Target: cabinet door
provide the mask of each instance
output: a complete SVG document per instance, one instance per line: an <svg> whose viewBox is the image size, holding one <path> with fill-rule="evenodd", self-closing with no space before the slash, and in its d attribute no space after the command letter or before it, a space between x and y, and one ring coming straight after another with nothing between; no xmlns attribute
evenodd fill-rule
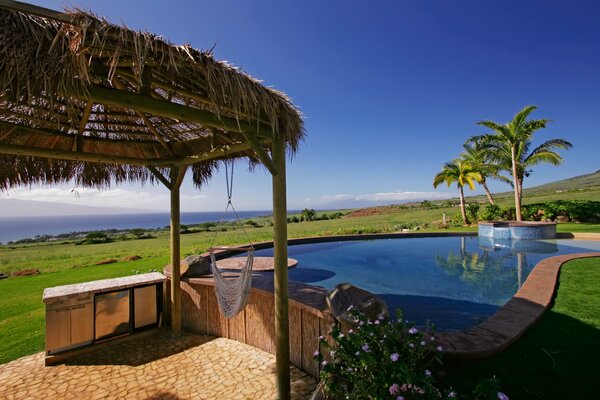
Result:
<svg viewBox="0 0 600 400"><path fill-rule="evenodd" d="M46 349L48 353L54 352L71 344L71 335L70 310L68 306L64 308L50 310L46 310Z"/></svg>
<svg viewBox="0 0 600 400"><path fill-rule="evenodd" d="M82 304L71 308L71 343L73 345L82 343L91 342L93 339L94 334L93 329L93 322L94 310L93 303Z"/></svg>
<svg viewBox="0 0 600 400"><path fill-rule="evenodd" d="M135 321L134 328L138 328L157 323L157 296L156 285L146 286L147 287L134 288L134 309Z"/></svg>

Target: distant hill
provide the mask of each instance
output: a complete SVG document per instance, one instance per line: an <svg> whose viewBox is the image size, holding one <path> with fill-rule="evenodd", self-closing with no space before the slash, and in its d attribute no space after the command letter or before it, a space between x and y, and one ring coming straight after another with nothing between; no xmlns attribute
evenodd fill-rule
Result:
<svg viewBox="0 0 600 400"><path fill-rule="evenodd" d="M544 184L529 188L524 189L523 193L524 203L531 203L555 200L596 200L600 201L600 170L595 172ZM492 193L494 200L502 205L512 204L514 197L512 190L511 191ZM468 197L468 201L473 201L486 202L485 197L482 195Z"/></svg>
<svg viewBox="0 0 600 400"><path fill-rule="evenodd" d="M525 190L525 193L531 193L552 191L557 192L563 191L582 190L596 188L600 188L600 170L595 172L570 178L548 183L530 188Z"/></svg>

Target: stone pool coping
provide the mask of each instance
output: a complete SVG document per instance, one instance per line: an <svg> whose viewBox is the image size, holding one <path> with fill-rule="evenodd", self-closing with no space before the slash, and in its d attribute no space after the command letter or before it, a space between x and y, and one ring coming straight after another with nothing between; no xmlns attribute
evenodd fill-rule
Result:
<svg viewBox="0 0 600 400"><path fill-rule="evenodd" d="M555 294L560 269L563 264L570 260L594 257L600 257L600 252L587 252L549 257L536 264L523 285L511 300L484 322L465 331L457 332L441 332L436 335L444 349L445 357L453 359L479 359L489 357L502 351L519 338L534 324L541 318L546 309L550 308ZM289 281L289 298L291 303L331 324L332 318L325 300L328 290L318 286ZM396 238L421 237L477 236L477 232L403 232L399 233L310 237L288 240L289 245L321 242ZM252 291L273 294L273 278L253 276ZM600 240L600 233L563 233L558 238L572 238L582 240ZM214 286L213 278L209 275L205 277L182 277L182 281L194 284ZM240 252L233 249L220 252L217 258L226 257ZM272 242L262 242L253 245L257 249L272 247ZM169 271L165 269L165 275L170 276Z"/></svg>
<svg viewBox="0 0 600 400"><path fill-rule="evenodd" d="M502 351L518 339L543 316L544 312L551 307L556 291L560 269L566 262L577 259L600 257L600 252L587 252L549 257L539 262L530 273L524 284L508 303L503 306L493 315L484 322L468 330L460 332L441 332L437 334L447 356L453 359L480 359L489 357Z"/></svg>

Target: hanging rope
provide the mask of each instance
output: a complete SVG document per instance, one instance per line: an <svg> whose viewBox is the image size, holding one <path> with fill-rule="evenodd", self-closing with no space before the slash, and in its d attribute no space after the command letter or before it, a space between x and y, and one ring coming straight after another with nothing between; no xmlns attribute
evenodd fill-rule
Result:
<svg viewBox="0 0 600 400"><path fill-rule="evenodd" d="M215 282L215 292L221 311L226 318L231 318L238 314L246 305L251 286L252 271L254 258L254 248L246 231L242 223L241 225L243 232L250 246L241 248L249 252L246 261L240 272L238 277L232 278L225 278L217 267L217 263L215 255L215 250L230 248L216 247L213 246L219 230L215 231L209 250L211 264L211 268ZM240 218L232 203L233 187L233 160L231 163L231 175L229 172L228 163L225 162L227 201L227 205L225 210L218 224L222 224L227 211L231 208L239 224Z"/></svg>

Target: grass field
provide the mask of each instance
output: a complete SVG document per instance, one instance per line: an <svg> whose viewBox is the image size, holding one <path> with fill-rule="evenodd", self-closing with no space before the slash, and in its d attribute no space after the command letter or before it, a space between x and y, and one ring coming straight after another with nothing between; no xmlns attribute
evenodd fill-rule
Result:
<svg viewBox="0 0 600 400"><path fill-rule="evenodd" d="M545 313L541 320L513 345L503 353L485 361L464 363L448 366L448 381L458 385L461 392L466 393L480 380L496 376L500 381L502 389L513 399L597 399L600 392L597 381L600 363L600 297L597 290L600 285L600 258L569 261L563 267L560 274L558 291L552 309Z"/></svg>

